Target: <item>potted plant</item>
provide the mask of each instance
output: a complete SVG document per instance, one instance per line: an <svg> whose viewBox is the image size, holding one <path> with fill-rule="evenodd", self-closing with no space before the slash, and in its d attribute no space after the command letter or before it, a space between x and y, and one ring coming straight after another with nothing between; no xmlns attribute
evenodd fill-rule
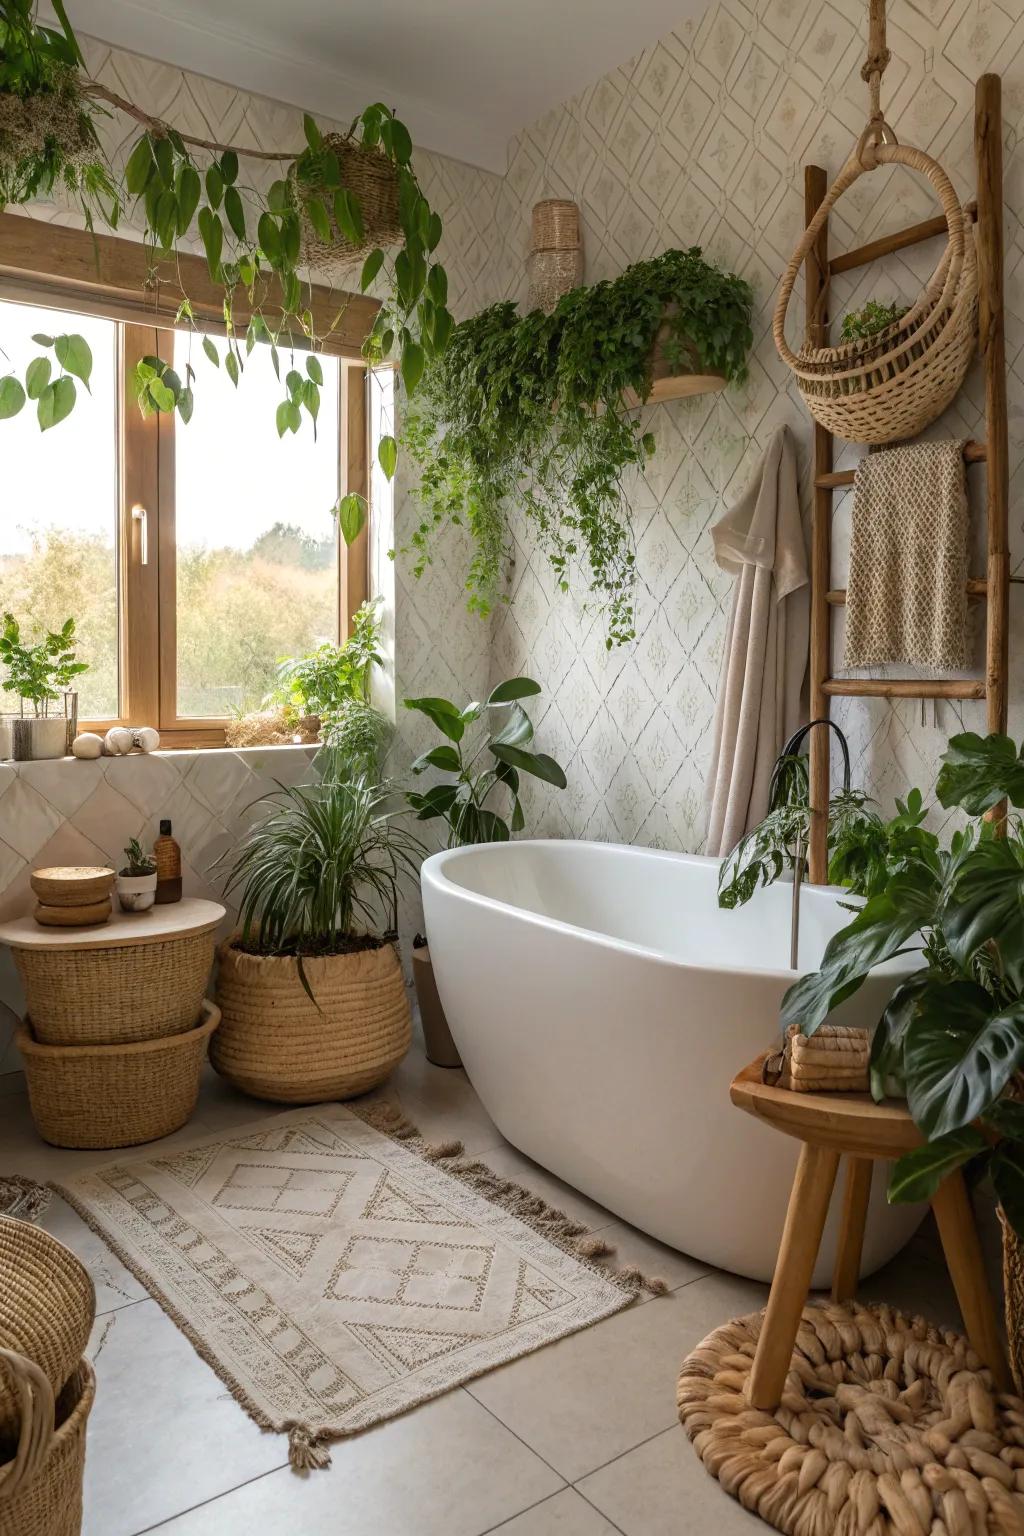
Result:
<svg viewBox="0 0 1024 1536"><path fill-rule="evenodd" d="M379 1085L405 1055L411 1038L411 1014L397 950L397 890L402 877L416 878L423 845L397 818L389 788L366 777L349 778L344 760L327 750L317 760L321 778L310 786L280 787L260 800L268 814L246 835L228 876L224 894L240 893L240 929L220 947L217 998L223 1020L211 1061L221 1075L248 1094L277 1102L308 1103L351 1097Z"/></svg>
<svg viewBox="0 0 1024 1536"><path fill-rule="evenodd" d="M2 684L4 691L15 694L19 701L19 713L8 717L4 755L20 760L60 758L69 752L77 718L77 696L69 689L73 679L88 669L88 664L75 660L75 620L69 617L59 631L45 633L33 646L23 638L19 622L7 611L0 632L0 661L8 672ZM60 704L59 712L51 707Z"/></svg>
<svg viewBox="0 0 1024 1536"><path fill-rule="evenodd" d="M520 774L525 773L561 789L567 785L564 771L551 757L528 749L535 731L520 700L541 694L540 685L525 676L499 683L484 703L472 702L461 709L447 699L432 697L405 699L405 707L425 714L446 739L416 759L412 765L414 775L434 770L441 780L423 792L407 791L407 800L421 821L442 819L447 827L447 847L509 840L512 834L523 830L525 819L520 798ZM414 941L413 968L427 1057L434 1065L454 1067L462 1065L447 1023L433 973L426 936L417 935ZM495 807L503 804L510 818ZM467 728L477 727L467 739Z"/></svg>
<svg viewBox="0 0 1024 1536"><path fill-rule="evenodd" d="M157 882L157 866L154 858L143 849L138 839L132 838L124 850L127 863L117 874L116 888L121 909L125 912L141 912L151 909L155 903Z"/></svg>
<svg viewBox="0 0 1024 1536"><path fill-rule="evenodd" d="M781 1018L811 1036L833 1005L859 988L871 968L915 943L923 943L923 965L897 988L873 1036L871 1060L872 1090L876 1097L899 1089L926 1143L898 1160L890 1177L889 1200L916 1201L929 1198L947 1173L970 1161L989 1173L1001 1208L1009 1275L1019 1271L1024 1224L1024 1108L1019 1091L1024 1058L1024 826L1019 816L1006 814L1005 806L1024 807L1024 755L1007 736L966 733L951 738L935 788L940 804L972 818L943 848L930 834L908 847L854 918L827 946L820 970L801 978L786 994ZM1011 1284L1007 1296L1007 1327L1017 1380L1024 1365L1024 1296Z"/></svg>

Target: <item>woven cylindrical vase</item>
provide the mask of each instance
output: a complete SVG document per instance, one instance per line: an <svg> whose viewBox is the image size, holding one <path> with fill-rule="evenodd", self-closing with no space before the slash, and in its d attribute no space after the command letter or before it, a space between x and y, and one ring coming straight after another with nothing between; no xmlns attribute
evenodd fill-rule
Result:
<svg viewBox="0 0 1024 1536"><path fill-rule="evenodd" d="M3 1358L0 1368L11 1381L28 1388L32 1422L31 1433L24 1436L12 1461L0 1462L0 1536L80 1536L83 1514L83 1483L87 1423L95 1395L95 1374L89 1362L83 1358L55 1402L27 1360Z"/></svg>
<svg viewBox="0 0 1024 1536"><path fill-rule="evenodd" d="M530 286L529 303L532 308L550 313L560 298L582 283L584 267L579 209L574 201L563 199L546 199L535 204L532 212L531 247L527 265Z"/></svg>
<svg viewBox="0 0 1024 1536"><path fill-rule="evenodd" d="M55 1397L59 1395L85 1350L95 1316L94 1284L80 1259L49 1233L34 1224L11 1217L0 1217L0 1348L15 1351L32 1361L45 1376ZM0 1372L0 1440L17 1437L19 1426L18 1396L9 1372Z"/></svg>
<svg viewBox="0 0 1024 1536"><path fill-rule="evenodd" d="M351 1097L380 1085L404 1057L411 1041L411 1012L397 951L391 943L347 954L305 958L302 965L315 1002L305 991L296 958L245 954L230 940L220 946L217 998L224 1019L210 1052L214 1068L233 1085L258 1098L285 1103L311 1103Z"/></svg>
<svg viewBox="0 0 1024 1536"><path fill-rule="evenodd" d="M15 962L24 985L27 1007L36 1040L48 1045L100 1045L150 1040L180 1034L196 1025L214 957L215 934L211 931L166 940L77 949L66 946L59 949L15 948Z"/></svg>

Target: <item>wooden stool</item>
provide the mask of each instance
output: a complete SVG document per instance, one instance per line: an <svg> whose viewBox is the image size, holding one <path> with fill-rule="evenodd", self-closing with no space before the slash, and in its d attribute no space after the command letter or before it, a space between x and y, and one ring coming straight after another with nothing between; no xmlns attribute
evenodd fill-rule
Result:
<svg viewBox="0 0 1024 1536"><path fill-rule="evenodd" d="M904 1106L892 1100L877 1104L866 1093L799 1093L767 1085L761 1081L763 1057L736 1076L729 1090L733 1104L802 1142L773 1281L749 1382L750 1406L772 1413L781 1399L842 1155L848 1158L838 1249L831 1296L835 1301L852 1300L857 1286L874 1161L894 1159L922 1144L923 1138ZM960 1169L945 1177L931 1201L968 1340L1002 1392L1013 1390L968 1194Z"/></svg>

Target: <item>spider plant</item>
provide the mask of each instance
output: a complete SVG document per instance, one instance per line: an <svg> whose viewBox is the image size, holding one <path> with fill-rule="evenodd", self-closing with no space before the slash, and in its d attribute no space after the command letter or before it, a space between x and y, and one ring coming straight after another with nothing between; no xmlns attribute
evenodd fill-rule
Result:
<svg viewBox="0 0 1024 1536"><path fill-rule="evenodd" d="M383 919L385 941L397 931L398 886L404 876L416 880L425 849L417 837L398 822L390 789L367 778L346 779L341 762L324 752L318 760L319 782L293 787L280 786L256 802L269 808L266 817L254 826L241 845L225 886L225 895L240 889L241 948L265 956L293 955L301 957L341 954L381 943L375 936Z"/></svg>

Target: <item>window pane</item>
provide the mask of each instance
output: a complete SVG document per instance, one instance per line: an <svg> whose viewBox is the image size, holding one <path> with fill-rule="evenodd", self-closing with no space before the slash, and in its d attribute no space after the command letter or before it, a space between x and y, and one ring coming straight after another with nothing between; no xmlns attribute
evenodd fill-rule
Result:
<svg viewBox="0 0 1024 1536"><path fill-rule="evenodd" d="M76 618L79 658L91 668L78 679L80 717L99 720L116 718L119 712L117 577L118 478L116 456L116 325L103 319L0 301L0 377L13 369L23 381L27 364L43 350L31 340L33 334L79 333L92 349L91 395L79 384L77 404L69 417L43 434L38 424L35 404L29 400L18 416L0 423L0 461L3 467L0 528L0 611L11 611L31 634L60 627L69 616ZM0 708L13 709L13 694L0 694Z"/></svg>
<svg viewBox="0 0 1024 1536"><path fill-rule="evenodd" d="M340 473L338 361L324 358L317 441L305 411L300 433L276 437L275 414L286 388L274 375L269 348L259 344L246 360L244 375L236 391L224 371L199 358L195 412L189 424L175 423L175 490L177 545L177 708L181 717L227 716L258 707L274 683L278 661L338 637L337 527L331 512L338 498ZM178 332L175 343L175 368L182 376L190 354L199 353L199 340ZM304 373L304 357L297 353L294 366ZM282 375L294 363L282 355ZM223 354L223 338L213 338Z"/></svg>

